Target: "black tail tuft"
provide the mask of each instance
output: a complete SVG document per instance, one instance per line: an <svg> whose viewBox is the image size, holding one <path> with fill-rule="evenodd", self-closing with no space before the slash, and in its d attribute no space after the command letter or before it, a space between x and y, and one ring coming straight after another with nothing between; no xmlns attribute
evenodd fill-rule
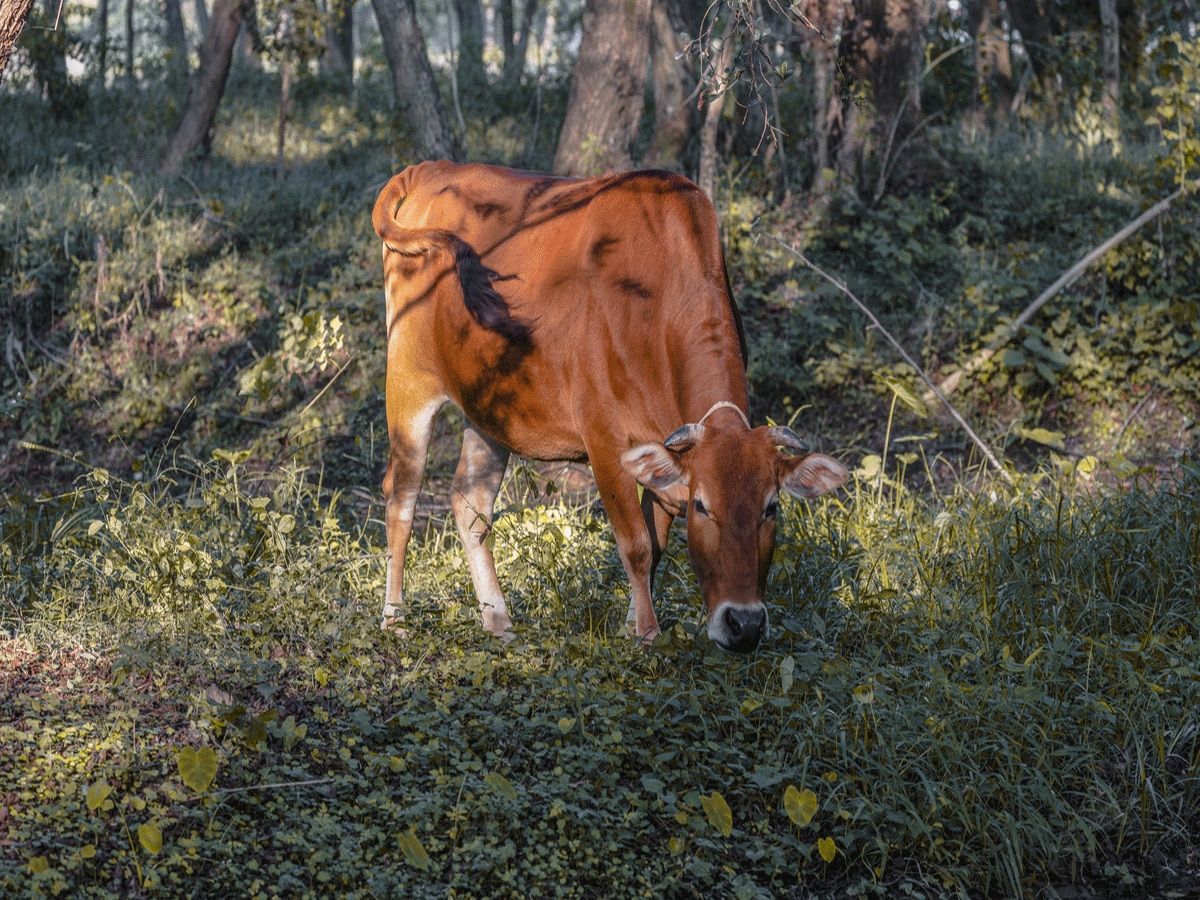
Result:
<svg viewBox="0 0 1200 900"><path fill-rule="evenodd" d="M481 326L500 335L512 343L524 344L529 341L530 333L528 326L513 317L503 296L493 287L493 282L503 277L484 265L475 251L464 241L456 240L455 251L456 266L467 309Z"/></svg>

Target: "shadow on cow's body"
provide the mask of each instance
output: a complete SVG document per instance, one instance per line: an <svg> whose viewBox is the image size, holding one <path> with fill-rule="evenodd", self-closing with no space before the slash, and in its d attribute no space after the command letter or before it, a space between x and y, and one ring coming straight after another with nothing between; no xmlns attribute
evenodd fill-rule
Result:
<svg viewBox="0 0 1200 900"><path fill-rule="evenodd" d="M504 637L511 625L486 539L510 451L532 459L589 461L631 584L630 629L647 642L659 632L650 587L673 517L686 513L689 556L703 594L711 639L728 650L752 651L769 629L762 596L774 546L779 490L811 497L842 485L848 472L833 458L810 453L789 429L748 427L743 335L728 283L713 207L696 186L676 174L644 171L576 181L482 165L427 162L407 169L389 181L377 200L372 221L382 239L387 313L387 416L391 450L384 486L389 555L383 625L390 628L402 615L403 565L433 425L442 404L456 403L467 418L462 452L452 485L452 506L486 629ZM638 482L647 488L639 503Z"/></svg>

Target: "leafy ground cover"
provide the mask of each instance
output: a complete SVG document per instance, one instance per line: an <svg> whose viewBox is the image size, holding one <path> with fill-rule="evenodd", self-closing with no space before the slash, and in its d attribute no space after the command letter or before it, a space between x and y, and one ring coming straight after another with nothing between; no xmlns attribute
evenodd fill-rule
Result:
<svg viewBox="0 0 1200 900"><path fill-rule="evenodd" d="M0 734L0 887L11 896L609 896L617 883L626 896L787 896L918 893L1013 896L1080 886L1175 890L1196 875L1195 839L1200 807L1200 618L1194 592L1200 573L1200 478L1189 470L1170 491L1085 490L1047 480L1009 495L956 492L933 502L900 488L886 504L873 500L873 478L861 469L850 498L791 508L771 588L773 637L762 651L746 659L717 652L700 627L681 548L664 565L665 637L645 652L620 637L622 576L609 535L592 505L510 508L498 521L497 556L509 577L520 634L506 647L479 630L453 536L431 527L415 564L415 609L402 639L376 630L382 549L372 530L349 530L333 502L297 471L266 484L237 461L218 460L188 474L165 472L149 486L94 470L53 504L55 524L39 553L7 534L1 558L6 619Z"/></svg>

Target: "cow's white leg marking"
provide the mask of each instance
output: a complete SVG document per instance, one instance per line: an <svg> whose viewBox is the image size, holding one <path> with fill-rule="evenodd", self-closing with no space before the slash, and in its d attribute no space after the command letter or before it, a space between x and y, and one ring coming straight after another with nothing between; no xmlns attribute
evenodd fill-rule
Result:
<svg viewBox="0 0 1200 900"><path fill-rule="evenodd" d="M464 433L462 450L453 481L451 501L459 536L463 544L473 585L477 596L484 628L502 638L509 639L513 636L509 630L512 623L498 581L493 554L486 541L491 529L495 500L503 480L510 452L467 422Z"/></svg>
<svg viewBox="0 0 1200 900"><path fill-rule="evenodd" d="M383 484L385 499L385 525L389 556L386 567L386 584L381 625L386 630L399 630L404 617L403 596L403 575L406 552L413 525L416 503L423 478L427 451L437 413L443 401L439 400L421 407L405 421L390 423L389 438L390 446L389 461Z"/></svg>

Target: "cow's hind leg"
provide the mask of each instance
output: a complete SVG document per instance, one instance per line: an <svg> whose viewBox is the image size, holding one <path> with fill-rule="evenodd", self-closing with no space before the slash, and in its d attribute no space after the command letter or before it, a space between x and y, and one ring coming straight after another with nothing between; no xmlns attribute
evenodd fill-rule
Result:
<svg viewBox="0 0 1200 900"><path fill-rule="evenodd" d="M466 422L461 455L453 480L452 505L459 535L464 547L472 581L479 604L484 628L500 637L511 638L511 622L498 581L493 554L486 540L491 531L494 504L502 483L509 457L509 451Z"/></svg>
<svg viewBox="0 0 1200 900"><path fill-rule="evenodd" d="M404 619L403 596L403 577L406 552L412 530L416 503L423 480L427 451L441 400L430 402L404 415L389 415L389 433L390 450L388 464L383 483L385 502L385 525L389 557L386 569L386 589L382 615L382 627L386 630L399 630Z"/></svg>

